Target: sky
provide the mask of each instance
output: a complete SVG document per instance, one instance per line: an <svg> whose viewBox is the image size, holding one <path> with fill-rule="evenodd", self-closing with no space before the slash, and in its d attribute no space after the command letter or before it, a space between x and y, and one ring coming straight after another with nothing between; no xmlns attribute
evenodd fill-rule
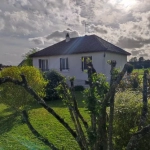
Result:
<svg viewBox="0 0 150 150"><path fill-rule="evenodd" d="M8 65L17 65L23 60L23 55L33 48L42 49L58 42L65 39L66 32L70 33L70 37L84 36L90 34L95 34L108 41L118 46L132 54L129 58L134 57L143 57L150 60L150 0L0 0L0 63ZM85 30L85 22L86 24L86 33Z"/></svg>

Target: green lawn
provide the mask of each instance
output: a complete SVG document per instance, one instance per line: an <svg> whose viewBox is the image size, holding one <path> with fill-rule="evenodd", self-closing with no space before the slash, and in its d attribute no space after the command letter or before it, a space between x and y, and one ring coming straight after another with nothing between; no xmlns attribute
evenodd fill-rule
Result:
<svg viewBox="0 0 150 150"><path fill-rule="evenodd" d="M45 150L50 149L42 144L39 140L35 138L28 128L27 125L22 122L21 117L17 115L13 115L13 111L9 108L2 104L0 104L0 150ZM31 110L29 111L29 115L31 122L36 129L45 137L47 138L59 148L62 149L62 148L68 150L74 150L79 149L77 144L68 131L51 115L44 109L41 107L35 101L35 103L31 105ZM71 122L70 116L67 109L60 100L56 100L58 101L49 102L49 105L59 114L74 128L73 124ZM78 93L77 96L80 110L85 117L88 118L88 115L83 107L82 99L83 101L83 99L80 93Z"/></svg>
<svg viewBox="0 0 150 150"><path fill-rule="evenodd" d="M143 75L145 69L144 68L142 69L135 69L134 68L133 73L138 73L139 75ZM148 68L146 69L150 70L150 68Z"/></svg>
<svg viewBox="0 0 150 150"><path fill-rule="evenodd" d="M144 71L144 69L135 69L134 68L133 73L138 73L139 75L143 75Z"/></svg>

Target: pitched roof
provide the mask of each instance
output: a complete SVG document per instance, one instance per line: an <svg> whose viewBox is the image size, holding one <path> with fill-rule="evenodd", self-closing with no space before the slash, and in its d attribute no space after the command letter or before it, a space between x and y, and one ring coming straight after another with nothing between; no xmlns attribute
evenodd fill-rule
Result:
<svg viewBox="0 0 150 150"><path fill-rule="evenodd" d="M109 52L116 53L124 55L129 55L131 54L122 49L110 43L99 37L95 35L86 35L82 37L70 38L70 41L66 42L66 40L64 40L46 48L42 50L30 55L30 57L37 57L48 56L63 55L76 54L83 53L100 52L105 52L103 51Z"/></svg>

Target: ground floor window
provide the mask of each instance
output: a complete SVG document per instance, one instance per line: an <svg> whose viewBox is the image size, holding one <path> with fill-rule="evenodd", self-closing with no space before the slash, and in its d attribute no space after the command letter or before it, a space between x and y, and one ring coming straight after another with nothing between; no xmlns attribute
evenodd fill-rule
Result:
<svg viewBox="0 0 150 150"><path fill-rule="evenodd" d="M81 60L81 64L82 70L83 71L88 69L87 64L88 62L92 62L92 56L83 56Z"/></svg>
<svg viewBox="0 0 150 150"><path fill-rule="evenodd" d="M68 58L60 58L60 71L64 70L68 70L69 68L68 62Z"/></svg>

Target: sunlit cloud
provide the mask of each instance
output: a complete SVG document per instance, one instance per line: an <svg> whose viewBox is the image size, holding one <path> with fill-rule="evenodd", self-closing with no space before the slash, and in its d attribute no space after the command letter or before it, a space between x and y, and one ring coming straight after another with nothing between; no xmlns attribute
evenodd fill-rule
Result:
<svg viewBox="0 0 150 150"><path fill-rule="evenodd" d="M69 32L71 37L82 36L86 34L90 34L95 34L116 45L130 52L138 57L142 55L148 58L150 54L150 5L149 0L140 1L140 0L75 0L40 0L36 1L30 0L2 0L0 7L0 39L1 51L0 60L6 63L12 61L16 66L22 58L22 54L27 52L31 48L39 46L41 48L43 48L60 41L65 39L66 32ZM88 25L86 28L86 33L85 32L85 21ZM15 54L10 56L11 55L6 55L6 53ZM140 53L142 49L143 53Z"/></svg>

